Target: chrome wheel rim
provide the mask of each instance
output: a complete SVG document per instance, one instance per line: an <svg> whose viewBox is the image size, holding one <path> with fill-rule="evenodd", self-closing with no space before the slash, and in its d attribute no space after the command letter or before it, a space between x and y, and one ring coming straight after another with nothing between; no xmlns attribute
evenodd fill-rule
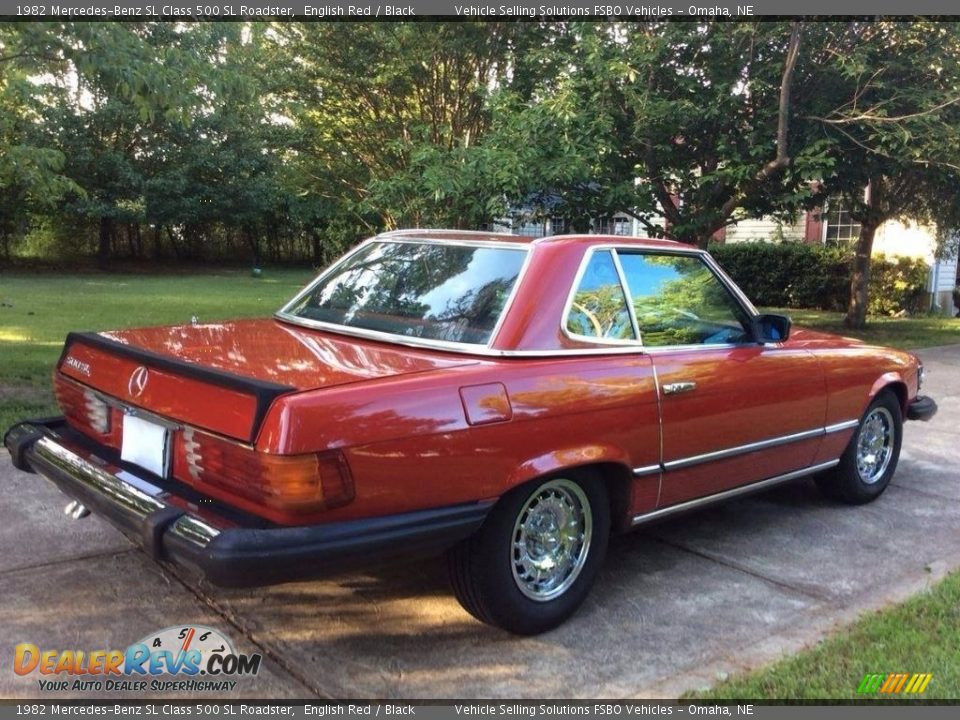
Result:
<svg viewBox="0 0 960 720"><path fill-rule="evenodd" d="M541 485L528 498L518 514L512 535L511 562L513 577L520 591L527 597L536 601L545 602L561 596L575 581L585 565L588 556L592 531L592 512L586 495L579 485L567 479L557 479Z"/></svg>
<svg viewBox="0 0 960 720"><path fill-rule="evenodd" d="M871 485L879 481L886 471L892 458L895 435L894 421L891 412L883 407L875 407L865 418L861 426L857 442L856 464L860 479L866 484Z"/></svg>

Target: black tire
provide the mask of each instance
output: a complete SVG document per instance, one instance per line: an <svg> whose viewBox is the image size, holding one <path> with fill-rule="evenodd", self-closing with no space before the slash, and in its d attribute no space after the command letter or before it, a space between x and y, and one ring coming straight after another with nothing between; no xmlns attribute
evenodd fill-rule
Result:
<svg viewBox="0 0 960 720"><path fill-rule="evenodd" d="M454 593L464 608L478 620L519 635L534 635L556 627L574 613L585 599L595 581L607 550L610 531L610 505L606 487L596 472L582 470L536 480L513 490L500 499L478 532L447 552L447 562ZM523 577L529 566L519 560L521 553L515 547L515 541L522 547L538 548L560 546L560 558L573 557L569 573L555 573L556 587L537 587L537 579ZM566 525L567 529L581 527L582 541L556 542L561 533L552 533L559 512L566 518L576 517L580 506L585 507L580 523ZM536 533L538 518L547 522L545 534ZM546 536L550 539L544 544L535 544Z"/></svg>
<svg viewBox="0 0 960 720"><path fill-rule="evenodd" d="M844 452L837 467L816 477L815 482L822 493L829 498L850 504L862 504L873 501L883 493L895 473L900 453L902 437L902 413L899 401L893 392L886 390L878 394L865 412L856 431ZM882 452L890 454L873 466L858 464L858 457L872 458L879 454L875 447L882 447ZM890 432L889 439L881 438L882 443L871 448L869 442L871 435L878 427L884 432Z"/></svg>

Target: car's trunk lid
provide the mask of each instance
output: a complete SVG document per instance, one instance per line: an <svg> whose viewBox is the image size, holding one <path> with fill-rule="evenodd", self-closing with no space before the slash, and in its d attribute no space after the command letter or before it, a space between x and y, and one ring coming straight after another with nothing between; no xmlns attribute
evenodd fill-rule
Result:
<svg viewBox="0 0 960 720"><path fill-rule="evenodd" d="M168 418L252 443L267 409L276 398L287 393L339 386L349 383L451 367L471 362L471 358L359 339L297 327L273 320L247 320L231 322L146 328L97 333L70 333L57 369L66 376L123 403Z"/></svg>

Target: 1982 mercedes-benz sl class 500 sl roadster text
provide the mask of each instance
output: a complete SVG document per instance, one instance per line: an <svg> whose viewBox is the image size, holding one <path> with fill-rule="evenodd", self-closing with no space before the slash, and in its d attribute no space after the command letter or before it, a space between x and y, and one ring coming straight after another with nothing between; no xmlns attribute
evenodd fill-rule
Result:
<svg viewBox="0 0 960 720"><path fill-rule="evenodd" d="M809 475L829 497L853 504L873 500L885 490L897 466L903 419L929 419L937 407L919 394L924 368L914 355L791 326L786 317L760 314L706 253L676 242L605 236L561 236L539 239L481 233L418 230L382 234L363 243L328 269L270 319L69 334L53 378L62 417L19 423L4 435L15 466L44 475L70 496L73 515L100 512L157 559L197 569L216 585L237 586L278 583L415 553L446 558L456 597L473 616L516 633L537 633L561 623L581 604L598 574L610 535L671 514Z"/></svg>

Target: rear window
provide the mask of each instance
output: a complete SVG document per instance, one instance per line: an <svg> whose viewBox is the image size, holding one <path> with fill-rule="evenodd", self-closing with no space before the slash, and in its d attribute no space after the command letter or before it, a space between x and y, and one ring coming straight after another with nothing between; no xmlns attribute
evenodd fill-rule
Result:
<svg viewBox="0 0 960 720"><path fill-rule="evenodd" d="M513 289L526 255L526 249L428 242L409 242L381 241L367 244L323 276L302 296L283 311L296 317L330 324L419 338L482 345L487 344Z"/></svg>

